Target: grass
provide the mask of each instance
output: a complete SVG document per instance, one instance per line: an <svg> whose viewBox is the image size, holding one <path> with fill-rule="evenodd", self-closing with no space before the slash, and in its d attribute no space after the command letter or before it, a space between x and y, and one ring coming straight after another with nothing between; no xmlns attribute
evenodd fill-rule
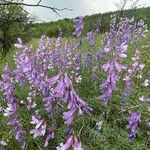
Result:
<svg viewBox="0 0 150 150"><path fill-rule="evenodd" d="M125 113L121 113L120 109L120 105L121 93L124 87L123 82L118 83L118 91L114 92L112 100L110 101L107 110L108 110L104 116L105 107L101 101L97 100L97 97L100 95L99 90L99 84L103 82L105 76L101 69L97 74L98 78L94 84L90 78L91 74L88 68L81 70L80 74L81 74L83 79L81 83L77 85L75 84L74 86L77 92L82 98L86 100L89 105L93 108L92 116L83 116L77 117L73 127L76 134L82 143L85 150L150 150L150 138L146 132L150 130L146 124L146 120L149 120L150 116L147 109L148 105L140 101L139 102L139 97L144 94L146 97L150 97L150 87L144 88L136 84L133 86L133 90L131 95L128 99L128 104L127 104ZM30 120L32 112L28 112L24 107L20 107L18 114L21 116L21 120L25 129L27 137L27 141L26 150L43 150L43 144L44 142L42 138L34 138L29 134L29 130L33 127L30 124ZM137 111L141 112L142 116L137 138L133 141L129 142L127 138L129 130L126 127L127 123L127 119L130 111ZM56 118L53 119L56 123L57 130L55 132L55 138L50 142L48 150L54 150L59 143L64 142L66 138L66 134L63 130L67 127L63 123L62 119L57 112L57 106L56 109ZM16 143L13 137L9 133L10 127L6 125L7 120L0 113L0 120L1 118L0 127L0 139L5 139L8 143L7 150L16 150L20 149L20 144ZM0 64L0 74L6 62L11 67L15 67L13 56L18 49L14 48L13 47L5 57L1 59ZM142 55L142 62L147 65L144 70L144 79L149 77L148 71L150 71L150 53L146 48L141 49ZM25 99L28 93L28 87L24 86L17 86L16 89L15 94L18 100L22 100ZM40 97L36 97L41 114L51 122L52 118L48 118L43 108ZM32 44L35 50L38 46L38 39L32 39L29 44ZM96 123L100 121L104 121L102 126L102 130L96 130ZM128 60L126 60L126 63L130 63L130 59L133 55L134 49L130 48ZM150 32L146 39L141 42L141 46L147 44L150 40ZM84 52L88 51L88 47L86 43L82 47ZM97 40L97 47L100 47L101 43L101 38ZM139 82L139 80L135 80L135 84Z"/></svg>

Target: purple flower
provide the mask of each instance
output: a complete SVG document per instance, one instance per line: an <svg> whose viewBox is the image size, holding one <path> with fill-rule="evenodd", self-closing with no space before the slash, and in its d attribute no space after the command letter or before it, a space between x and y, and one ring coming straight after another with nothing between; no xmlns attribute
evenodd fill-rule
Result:
<svg viewBox="0 0 150 150"><path fill-rule="evenodd" d="M104 100L106 104L108 101L112 96L112 92L115 91L116 91L116 82L118 81L119 77L119 75L121 71L126 69L126 67L120 64L115 60L109 60L107 63L102 66L102 68L107 74L107 78L100 86L100 87L102 94L100 97L100 99Z"/></svg>
<svg viewBox="0 0 150 150"><path fill-rule="evenodd" d="M139 112L134 112L132 113L131 114L131 115L128 120L128 124L127 128L131 129L130 130L129 137L128 135L129 140L133 140L136 136L137 134L138 124L139 124L141 120L140 121L141 115Z"/></svg>
<svg viewBox="0 0 150 150"><path fill-rule="evenodd" d="M73 150L83 150L82 145L81 147L81 142L80 144L76 136L74 136L74 139Z"/></svg>
<svg viewBox="0 0 150 150"><path fill-rule="evenodd" d="M101 19L99 18L98 18L95 25L95 30L97 36L100 32L101 23Z"/></svg>
<svg viewBox="0 0 150 150"><path fill-rule="evenodd" d="M54 138L54 131L53 130L49 128L47 132L46 138L45 142L44 147L47 147L49 142L49 140Z"/></svg>
<svg viewBox="0 0 150 150"><path fill-rule="evenodd" d="M143 96L142 95L139 99L140 101L150 103L150 98L146 98Z"/></svg>
<svg viewBox="0 0 150 150"><path fill-rule="evenodd" d="M76 59L76 64L77 68L76 66L77 72L80 68L82 63L82 54L80 53L78 53Z"/></svg>
<svg viewBox="0 0 150 150"><path fill-rule="evenodd" d="M8 107L4 110L4 114L2 115L6 116L10 116L14 114L17 110L17 108L16 104L12 105L14 104L8 103Z"/></svg>
<svg viewBox="0 0 150 150"><path fill-rule="evenodd" d="M77 36L78 37L79 37L81 33L84 26L84 24L83 17L77 17L72 21L74 22L74 26L75 30L73 33L73 35Z"/></svg>
<svg viewBox="0 0 150 150"><path fill-rule="evenodd" d="M36 116L32 116L32 119L31 124L35 124L36 125L35 128L30 131L30 134L34 134L34 137L40 136L44 136L46 131L46 123L42 118L42 120L37 118Z"/></svg>
<svg viewBox="0 0 150 150"><path fill-rule="evenodd" d="M59 147L58 145L56 149L59 150L68 150L72 145L73 150L83 150L82 145L81 147L81 142L80 144L76 136L72 134L71 133L67 140L65 144L62 143L61 142Z"/></svg>
<svg viewBox="0 0 150 150"><path fill-rule="evenodd" d="M59 150L68 150L71 146L73 142L73 135L71 134L68 138L65 144L61 143L60 142L60 146L57 146L56 149Z"/></svg>
<svg viewBox="0 0 150 150"><path fill-rule="evenodd" d="M126 101L127 97L128 96L132 93L133 76L134 77L138 72L140 76L141 74L141 70L142 70L144 66L143 64L141 65L139 64L140 58L140 53L138 49L136 49L134 56L133 58L132 56L132 61L130 66L128 67L126 71L126 75L124 79L125 85L122 95L121 104L123 104L122 107L125 103L126 105L127 99Z"/></svg>
<svg viewBox="0 0 150 150"><path fill-rule="evenodd" d="M85 61L86 65L90 64L91 63L91 59L92 57L90 52L87 52L85 57Z"/></svg>
<svg viewBox="0 0 150 150"><path fill-rule="evenodd" d="M5 141L1 140L0 141L0 145L4 146L8 145L7 144Z"/></svg>
<svg viewBox="0 0 150 150"><path fill-rule="evenodd" d="M88 43L91 45L89 46L94 46L95 44L95 40L93 31L91 31L87 33L87 37Z"/></svg>
<svg viewBox="0 0 150 150"><path fill-rule="evenodd" d="M17 117L12 117L10 121L9 120L8 125L11 125L12 127L11 134L12 132L15 136L15 139L20 142L22 143L22 149L24 147L26 143L24 137L24 133L22 125L19 121Z"/></svg>
<svg viewBox="0 0 150 150"><path fill-rule="evenodd" d="M63 113L63 118L65 122L64 123L68 125L71 125L73 122L75 116L76 108L73 108L76 106L69 108L68 107L69 111Z"/></svg>
<svg viewBox="0 0 150 150"><path fill-rule="evenodd" d="M54 80L53 79L55 79L56 79L55 82L51 82L52 83L58 83L54 89L54 96L58 98L61 98L63 101L68 103L68 111L63 113L63 118L65 122L65 124L70 125L73 123L74 118L77 111L78 109L79 113L79 114L83 114L84 112L90 114L91 109L92 110L85 101L81 100L77 94L75 92L72 85L72 82L68 77L67 73L59 73L59 77L57 76L53 77L55 78L51 79L49 79L49 82ZM57 77L59 78L56 78Z"/></svg>

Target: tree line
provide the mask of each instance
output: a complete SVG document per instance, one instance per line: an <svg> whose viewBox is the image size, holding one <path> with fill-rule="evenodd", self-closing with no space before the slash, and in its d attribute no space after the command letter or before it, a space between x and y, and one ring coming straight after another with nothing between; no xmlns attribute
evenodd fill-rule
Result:
<svg viewBox="0 0 150 150"><path fill-rule="evenodd" d="M110 12L105 13L101 14L96 14L89 16L85 16L84 19L84 29L83 33L84 35L95 27L96 24L98 19L100 20L100 31L101 33L105 33L109 28L110 21L112 18L113 17L120 17L120 14L123 14L123 17L127 17L132 18L134 15L134 19L137 21L143 19L148 26L149 29L150 27L150 7L148 7L146 8L132 9L120 11ZM73 22L72 19L70 19L64 18L66 19L56 21L54 22L39 23L35 23L32 28L33 31L33 28L35 32L33 33L34 37L40 38L39 37L43 34L44 34L48 36L52 36L57 37L60 29L63 31L63 36L67 37L72 35L73 30L74 30L73 26Z"/></svg>

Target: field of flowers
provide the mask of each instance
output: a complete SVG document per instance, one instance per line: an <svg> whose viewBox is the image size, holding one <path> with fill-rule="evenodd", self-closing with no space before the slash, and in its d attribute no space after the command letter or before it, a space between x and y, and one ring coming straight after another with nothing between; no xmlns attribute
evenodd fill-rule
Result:
<svg viewBox="0 0 150 150"><path fill-rule="evenodd" d="M15 45L16 48L2 60L0 70L1 75L0 80L0 149L13 150L21 149L24 150L68 150L70 149L77 150L150 150L150 57L150 35L145 24L142 20L135 22L133 18L112 18L109 31L102 35L100 33L101 27L99 23L95 24L93 29L87 33L87 37L82 37L82 32L84 29L84 21L82 17L78 17L73 20L75 29L72 38L64 39L61 29L57 39L42 36L39 40L35 39L28 44L23 43L20 37Z"/></svg>

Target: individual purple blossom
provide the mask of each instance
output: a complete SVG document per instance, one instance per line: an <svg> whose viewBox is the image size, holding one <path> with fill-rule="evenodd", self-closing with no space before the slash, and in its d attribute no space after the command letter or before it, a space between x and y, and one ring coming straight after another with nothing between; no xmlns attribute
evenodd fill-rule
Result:
<svg viewBox="0 0 150 150"><path fill-rule="evenodd" d="M74 136L74 139L73 150L83 150L81 143L80 144L76 136Z"/></svg>
<svg viewBox="0 0 150 150"><path fill-rule="evenodd" d="M77 17L72 21L74 22L74 26L75 30L73 33L73 35L77 36L78 38L81 34L82 30L84 26L84 24L83 17Z"/></svg>
<svg viewBox="0 0 150 150"><path fill-rule="evenodd" d="M78 53L76 57L76 71L79 71L81 67L82 61L82 54L80 53Z"/></svg>
<svg viewBox="0 0 150 150"><path fill-rule="evenodd" d="M87 39L90 46L94 46L95 44L95 40L94 33L95 32L91 31L87 33Z"/></svg>
<svg viewBox="0 0 150 150"><path fill-rule="evenodd" d="M129 140L133 140L136 136L137 134L138 126L141 120L140 121L141 115L139 112L132 112L131 115L128 120L128 124L127 128L131 129L130 130L129 137L128 135Z"/></svg>
<svg viewBox="0 0 150 150"><path fill-rule="evenodd" d="M4 146L8 145L7 144L5 141L1 140L0 141L0 145Z"/></svg>
<svg viewBox="0 0 150 150"><path fill-rule="evenodd" d="M87 66L91 63L92 56L90 52L87 52L85 58L85 62Z"/></svg>
<svg viewBox="0 0 150 150"><path fill-rule="evenodd" d="M92 73L91 78L94 83L97 79L97 75L98 67L96 66L95 65L92 69Z"/></svg>
<svg viewBox="0 0 150 150"><path fill-rule="evenodd" d="M43 118L42 120L37 117L33 115L32 118L31 124L35 124L36 125L34 129L30 130L30 134L34 134L34 138L38 136L44 136L46 131L46 123Z"/></svg>
<svg viewBox="0 0 150 150"><path fill-rule="evenodd" d="M73 142L73 135L71 134L67 139L65 144L61 143L60 142L60 146L57 146L56 149L59 150L68 150L71 146Z"/></svg>
<svg viewBox="0 0 150 150"><path fill-rule="evenodd" d="M49 142L49 140L54 138L54 132L50 127L47 132L47 133L45 141L44 147L47 147Z"/></svg>
<svg viewBox="0 0 150 150"><path fill-rule="evenodd" d="M150 103L150 98L146 98L143 96L142 95L139 99L140 101Z"/></svg>
<svg viewBox="0 0 150 150"><path fill-rule="evenodd" d="M9 120L8 125L11 125L13 127L11 131L11 134L12 132L15 136L15 139L18 141L25 143L24 138L23 132L24 133L22 125L19 121L17 117L12 117L10 121Z"/></svg>
<svg viewBox="0 0 150 150"><path fill-rule="evenodd" d="M81 142L80 144L76 136L72 134L71 133L67 139L66 143L65 144L61 143L60 142L60 146L57 146L56 149L59 150L68 150L72 145L73 150L83 150L82 145L81 147Z"/></svg>
<svg viewBox="0 0 150 150"><path fill-rule="evenodd" d="M68 125L71 125L73 122L75 116L76 110L76 108L74 104L72 104L72 107L70 107L68 106L69 111L63 113L63 118L65 122L64 123ZM70 105L71 105L71 104L70 103Z"/></svg>
<svg viewBox="0 0 150 150"><path fill-rule="evenodd" d="M7 107L8 108L4 109L4 114L2 115L6 116L10 116L16 113L17 109L17 107L16 103L12 104L14 103L9 103L8 102Z"/></svg>

